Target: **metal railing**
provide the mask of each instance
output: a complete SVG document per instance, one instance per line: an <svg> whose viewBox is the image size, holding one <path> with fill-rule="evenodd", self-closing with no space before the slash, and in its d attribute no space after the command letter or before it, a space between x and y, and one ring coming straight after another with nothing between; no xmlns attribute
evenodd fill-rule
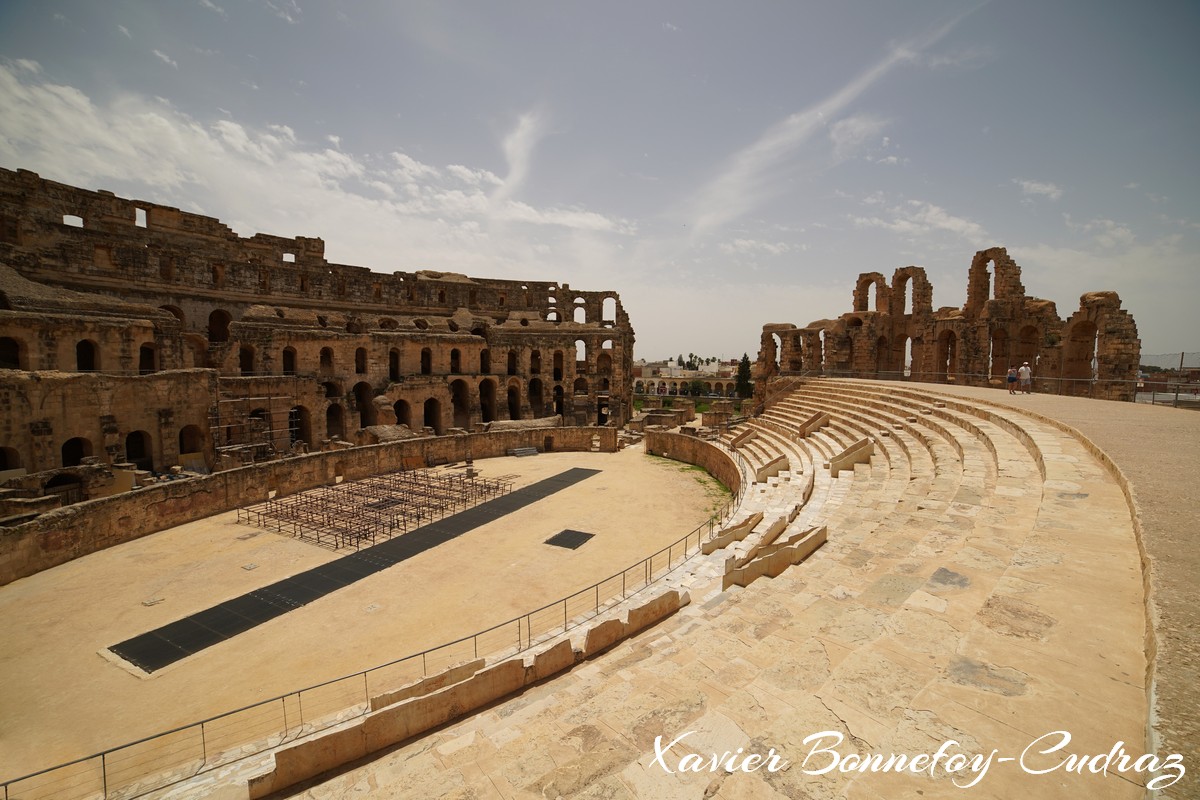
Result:
<svg viewBox="0 0 1200 800"><path fill-rule="evenodd" d="M717 534L722 522L738 507L746 485L741 488L704 522L678 540L628 568L557 601L474 634L422 652L191 723L2 783L4 800L71 800L87 798L132 798L178 783L202 773L244 759L369 712L371 697L480 657L509 657L578 626L662 578L701 551L701 544Z"/></svg>

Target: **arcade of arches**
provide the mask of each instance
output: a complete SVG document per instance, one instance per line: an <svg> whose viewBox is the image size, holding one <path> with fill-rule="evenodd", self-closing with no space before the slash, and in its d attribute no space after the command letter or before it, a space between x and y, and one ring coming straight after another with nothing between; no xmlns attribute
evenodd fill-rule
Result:
<svg viewBox="0 0 1200 800"><path fill-rule="evenodd" d="M759 403L767 381L775 375L812 374L863 377L882 377L1002 387L1008 368L1029 362L1037 391L1125 400L1133 398L1141 348L1135 323L1114 291L1088 292L1081 296L1079 309L1065 320L1060 318L1053 302L1025 295L1020 268L1001 246L977 252L969 268L966 304L960 308L932 308L932 288L923 268L911 266L895 270L890 286L879 272L861 273L852 294L852 310L833 320L820 320L802 328L789 324L764 325L754 374Z"/></svg>

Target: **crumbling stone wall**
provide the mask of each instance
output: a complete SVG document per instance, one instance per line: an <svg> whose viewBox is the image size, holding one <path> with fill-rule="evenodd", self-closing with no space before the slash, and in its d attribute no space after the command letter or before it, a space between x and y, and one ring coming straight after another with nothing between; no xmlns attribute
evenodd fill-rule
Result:
<svg viewBox="0 0 1200 800"><path fill-rule="evenodd" d="M128 429L150 433L155 471L177 464L183 427L189 426L187 447L199 445L209 468L283 452L367 441L363 428L398 423L440 434L496 421L562 415L567 425L622 425L631 413L633 328L616 292L575 290L568 284L484 279L428 270L386 274L326 261L320 237L239 236L217 219L48 181L27 170L0 170L0 371L0 392L13 393L14 401L0 411L0 470L60 468L65 433L87 434L93 455L107 461L120 455L113 439ZM115 378L153 374L151 397L116 387ZM173 411L171 431L144 418L150 408ZM74 372L71 382L46 378L41 371ZM35 414L20 397L27 395L41 405Z"/></svg>
<svg viewBox="0 0 1200 800"><path fill-rule="evenodd" d="M852 310L835 320L816 321L803 328L777 322L764 325L755 373L757 399L761 404L767 381L780 374L819 374L894 378L1002 387L1008 367L1030 362L1038 390L1120 400L1132 400L1141 350L1135 323L1115 292L1093 292L1082 295L1079 310L1064 321L1059 317L1054 302L1027 296L1021 280L1021 269L1000 246L977 252L968 270L967 298L963 307L932 308L932 287L922 268L911 266L895 270L890 287L879 272L861 273L852 294Z"/></svg>

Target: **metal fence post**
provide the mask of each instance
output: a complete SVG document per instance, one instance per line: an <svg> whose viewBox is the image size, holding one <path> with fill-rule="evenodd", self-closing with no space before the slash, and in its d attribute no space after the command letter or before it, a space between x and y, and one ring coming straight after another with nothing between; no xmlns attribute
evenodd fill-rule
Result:
<svg viewBox="0 0 1200 800"><path fill-rule="evenodd" d="M202 765L207 763L207 756L206 735L205 722L200 722L200 730L202 742Z"/></svg>

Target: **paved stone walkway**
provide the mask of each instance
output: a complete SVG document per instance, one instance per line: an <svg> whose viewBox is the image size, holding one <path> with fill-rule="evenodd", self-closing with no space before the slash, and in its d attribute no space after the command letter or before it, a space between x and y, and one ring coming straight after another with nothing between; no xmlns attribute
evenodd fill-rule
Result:
<svg viewBox="0 0 1200 800"><path fill-rule="evenodd" d="M830 542L805 563L742 590L720 591L711 559L700 559L674 582L689 587L693 603L678 614L562 676L298 792L303 797L607 798L950 797L1141 798L1147 774L1069 770L1068 755L1104 756L1120 742L1135 757L1145 752L1149 717L1143 573L1133 519L1120 484L1079 439L1015 407L1054 417L1080 401L1034 396L986 411L970 389L936 395L926 386L818 380L804 385L766 415L782 422L815 408L830 411L833 423L802 443L793 468L821 470L821 461L867 433L879 436L875 458L834 479L823 475L797 525L825 522ZM976 767L973 773L820 770L868 754L931 755L950 740L944 753ZM791 764L781 770L680 772L680 758L693 753L705 762L741 748L740 756L774 754ZM749 490L746 507L786 508L789 480ZM1165 753L1176 743L1195 770L1195 740L1173 739L1174 719L1160 706ZM1094 404L1080 412L1119 430L1119 411L1143 415L1142 409ZM1195 796L1195 775L1187 775L1166 796ZM1069 731L1071 743L1051 755L1036 752L1060 741L1054 731ZM1160 653L1160 687L1177 680ZM683 736L664 756L657 750ZM779 452L796 444L780 438Z"/></svg>

